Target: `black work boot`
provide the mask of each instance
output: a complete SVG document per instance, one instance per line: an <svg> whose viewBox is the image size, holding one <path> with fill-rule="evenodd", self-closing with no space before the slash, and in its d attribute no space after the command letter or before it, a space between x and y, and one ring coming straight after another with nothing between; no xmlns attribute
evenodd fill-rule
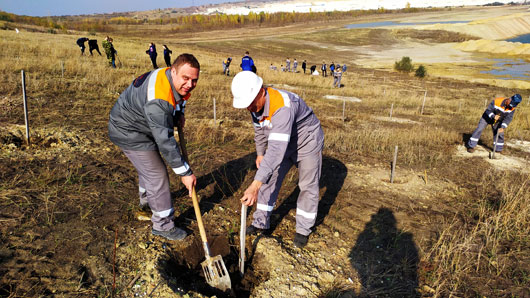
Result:
<svg viewBox="0 0 530 298"><path fill-rule="evenodd" d="M307 243L308 239L308 236L303 235L298 233L296 233L294 237L294 241L293 242L296 247L301 248L305 247Z"/></svg>
<svg viewBox="0 0 530 298"><path fill-rule="evenodd" d="M183 240L187 235L187 233L183 230L179 228L175 227L171 229L166 231L161 231L153 229L152 230L152 234L157 236L161 236L169 240Z"/></svg>
<svg viewBox="0 0 530 298"><path fill-rule="evenodd" d="M246 235L253 235L266 234L268 230L266 229L264 229L258 228L252 225L250 225L246 230Z"/></svg>

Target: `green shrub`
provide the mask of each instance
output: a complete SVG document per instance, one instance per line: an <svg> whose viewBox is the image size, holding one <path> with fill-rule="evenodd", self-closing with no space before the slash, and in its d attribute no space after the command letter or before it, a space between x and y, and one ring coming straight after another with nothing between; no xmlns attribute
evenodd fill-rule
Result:
<svg viewBox="0 0 530 298"><path fill-rule="evenodd" d="M413 67L411 59L408 57L402 57L401 61L396 61L394 67L395 70L403 72L411 72L413 69Z"/></svg>
<svg viewBox="0 0 530 298"><path fill-rule="evenodd" d="M421 65L416 69L415 74L415 76L421 78L425 77L427 73L427 72L426 68L422 65Z"/></svg>

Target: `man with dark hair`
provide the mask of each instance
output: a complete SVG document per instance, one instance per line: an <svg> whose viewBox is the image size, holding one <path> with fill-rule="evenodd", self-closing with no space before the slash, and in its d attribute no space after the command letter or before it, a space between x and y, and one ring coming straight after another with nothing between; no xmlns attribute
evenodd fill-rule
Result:
<svg viewBox="0 0 530 298"><path fill-rule="evenodd" d="M163 45L164 51L164 59L167 67L170 67L171 65L171 59L170 54L171 56L172 52L167 46L168 45Z"/></svg>
<svg viewBox="0 0 530 298"><path fill-rule="evenodd" d="M303 60L302 64L302 68L305 75L306 72L306 67L307 65L306 60Z"/></svg>
<svg viewBox="0 0 530 298"><path fill-rule="evenodd" d="M190 92L195 88L199 77L200 65L196 58L190 54L180 54L171 67L157 69L139 76L121 94L111 111L108 126L110 140L122 150L137 170L139 179L139 194L141 207L148 205L153 213L151 219L153 224L152 234L164 237L170 240L183 240L186 236L186 232L176 227L173 221L174 215L169 184L169 178L162 156L176 174L180 176L182 182L191 194L192 189L196 183L196 178L187 162L182 156L177 142L174 136L174 126L183 127L185 123L184 112L186 101L190 96Z"/></svg>
<svg viewBox="0 0 530 298"><path fill-rule="evenodd" d="M89 50L91 57L93 54L93 50L96 50L101 57L101 52L100 52L98 44L96 39L90 39L89 41L88 39Z"/></svg>
<svg viewBox="0 0 530 298"><path fill-rule="evenodd" d="M108 62L110 67L116 68L115 60L117 53L113 45L113 40L111 37L107 36L106 37L102 43L102 45L106 54Z"/></svg>
<svg viewBox="0 0 530 298"><path fill-rule="evenodd" d="M158 68L156 60L157 56L157 53L155 44L151 42L149 45L149 49L147 51L146 49L146 54L148 54L149 55L154 69L156 69Z"/></svg>
<svg viewBox="0 0 530 298"><path fill-rule="evenodd" d="M251 71L255 73L256 73L256 67L255 67L253 59L249 56L249 52L247 51L246 51L241 63L240 66L243 71Z"/></svg>
<svg viewBox="0 0 530 298"><path fill-rule="evenodd" d="M86 43L89 39L85 37L83 37L79 38L76 42L77 44L81 49L81 55L84 55L85 47L86 49L85 45L85 41Z"/></svg>

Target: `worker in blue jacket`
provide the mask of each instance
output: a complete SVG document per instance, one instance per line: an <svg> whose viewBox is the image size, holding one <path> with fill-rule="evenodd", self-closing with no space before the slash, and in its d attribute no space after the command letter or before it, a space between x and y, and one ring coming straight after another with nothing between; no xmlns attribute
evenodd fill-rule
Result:
<svg viewBox="0 0 530 298"><path fill-rule="evenodd" d="M249 56L249 52L247 51L246 51L241 63L240 66L243 72L244 71L251 71L255 73L256 73L256 67L255 67L253 59Z"/></svg>

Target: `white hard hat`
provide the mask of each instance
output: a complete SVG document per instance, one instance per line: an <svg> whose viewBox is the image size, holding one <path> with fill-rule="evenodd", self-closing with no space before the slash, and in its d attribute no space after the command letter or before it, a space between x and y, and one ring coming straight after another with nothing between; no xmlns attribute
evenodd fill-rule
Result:
<svg viewBox="0 0 530 298"><path fill-rule="evenodd" d="M233 96L233 107L242 109L250 106L253 101L258 94L263 84L263 79L251 71L242 71L235 76L233 80L231 85L231 89Z"/></svg>

